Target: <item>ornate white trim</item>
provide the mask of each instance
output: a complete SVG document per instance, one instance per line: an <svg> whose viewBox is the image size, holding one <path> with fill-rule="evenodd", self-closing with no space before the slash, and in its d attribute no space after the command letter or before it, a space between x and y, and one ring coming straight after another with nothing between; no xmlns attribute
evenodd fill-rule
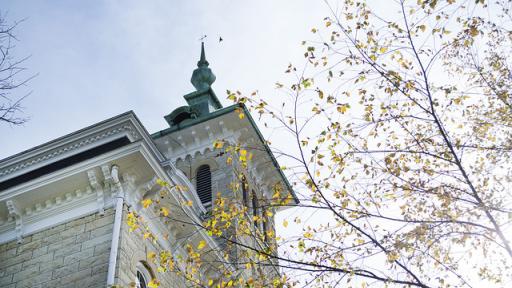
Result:
<svg viewBox="0 0 512 288"><path fill-rule="evenodd" d="M95 193L96 197L96 202L98 207L98 211L102 216L104 213L104 208L105 204L104 197L104 193L103 189L99 183L97 179L96 173L94 169L92 169L86 172L88 177L89 183Z"/></svg>
<svg viewBox="0 0 512 288"><path fill-rule="evenodd" d="M8 221L0 226L0 244L16 239L18 243L22 243L22 237L36 233L55 226L64 223L92 214L97 213L97 203L93 193L92 194L90 188L88 193L83 194L78 189L74 194L77 196L70 196L69 200L64 201L59 205L48 205L51 200L46 200L46 207L39 203L35 204L36 209L28 213L28 208L26 208L26 212L22 213L21 209L17 209L15 200L7 200L6 204L9 210L9 215L11 219L15 219L15 221ZM105 209L112 206L112 199L108 198L104 207Z"/></svg>
<svg viewBox="0 0 512 288"><path fill-rule="evenodd" d="M22 243L23 224L22 217L21 213L18 207L16 202L13 200L7 200L6 203L8 210L8 214L10 218L14 219L15 223L15 232L16 238L18 243Z"/></svg>
<svg viewBox="0 0 512 288"><path fill-rule="evenodd" d="M116 135L125 133L129 134L132 139L135 140L139 139L140 137L131 124L126 124L119 127L107 129L100 133L95 134L83 139L72 142L68 144L51 150L24 161L10 165L5 168L0 169L0 177L7 175L28 167L35 165L44 161L50 160L55 158L63 154L77 150L83 147L110 137Z"/></svg>

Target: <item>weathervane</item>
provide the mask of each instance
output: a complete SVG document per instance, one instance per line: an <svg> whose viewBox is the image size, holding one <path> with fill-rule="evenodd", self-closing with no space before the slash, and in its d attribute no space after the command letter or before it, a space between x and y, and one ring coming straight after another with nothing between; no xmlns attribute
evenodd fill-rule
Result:
<svg viewBox="0 0 512 288"><path fill-rule="evenodd" d="M207 35L204 35L198 39L199 41L204 42L204 41L207 37ZM223 40L222 36L219 36L219 43L223 41L224 39Z"/></svg>

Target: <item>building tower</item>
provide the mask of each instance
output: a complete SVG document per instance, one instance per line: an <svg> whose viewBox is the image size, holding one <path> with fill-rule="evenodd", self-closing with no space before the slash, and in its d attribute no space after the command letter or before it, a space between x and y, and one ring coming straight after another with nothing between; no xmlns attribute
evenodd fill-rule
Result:
<svg viewBox="0 0 512 288"><path fill-rule="evenodd" d="M275 184L283 188L281 197L290 197L298 201L248 111L242 104L223 107L211 87L215 79L205 55L202 43L200 59L190 81L197 90L184 96L188 105L177 108L165 118L170 127L150 135L132 111L127 112L1 160L0 165L0 287L14 288L29 287L145 287L151 279L157 278L161 287L189 287L185 279L172 272L157 273L157 265L148 259L149 254L167 250L175 258L185 257L187 246L195 247L202 242L212 251L222 251L227 241L185 222L202 223L210 218L217 197L240 199L247 207L248 214L263 213L264 205L273 195ZM228 164L229 153L213 148L213 142L221 140L228 145L251 147L252 159L241 174L237 165ZM144 207L143 200L165 198L162 203L170 207L173 218L163 219L157 210ZM129 222L134 214L145 219L143 230L130 232ZM263 231L273 231L272 216L254 227ZM216 270L204 266L198 273L204 278L215 276ZM230 255L235 271L239 251L231 246ZM249 277L255 271L242 271L241 277ZM235 189L233 183L243 181L242 189ZM152 233L154 240L145 239L144 232ZM222 257L217 253L212 253L207 257ZM233 234L237 231L226 231Z"/></svg>

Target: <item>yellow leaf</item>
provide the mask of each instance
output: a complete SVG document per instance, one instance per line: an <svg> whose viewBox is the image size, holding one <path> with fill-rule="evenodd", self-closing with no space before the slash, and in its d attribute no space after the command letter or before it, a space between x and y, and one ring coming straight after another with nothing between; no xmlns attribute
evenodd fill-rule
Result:
<svg viewBox="0 0 512 288"><path fill-rule="evenodd" d="M208 286L212 286L213 285L213 281L214 280L210 279L208 281Z"/></svg>
<svg viewBox="0 0 512 288"><path fill-rule="evenodd" d="M470 29L470 35L473 37L475 37L479 35L479 31L476 27L472 26Z"/></svg>
<svg viewBox="0 0 512 288"><path fill-rule="evenodd" d="M417 27L423 32L425 32L426 28L426 26L425 25L421 25Z"/></svg>
<svg viewBox="0 0 512 288"><path fill-rule="evenodd" d="M154 261L156 257L156 253L154 252L149 252L147 255L148 260L153 262Z"/></svg>
<svg viewBox="0 0 512 288"><path fill-rule="evenodd" d="M169 210L165 207L161 207L160 210L161 215L164 215L162 216L167 217L169 214Z"/></svg>
<svg viewBox="0 0 512 288"><path fill-rule="evenodd" d="M214 143L214 148L217 149L221 149L224 145L224 141L220 140L216 140Z"/></svg>
<svg viewBox="0 0 512 288"><path fill-rule="evenodd" d="M127 215L127 224L130 228L129 231L132 232L138 228L138 222L137 217L134 212L129 212Z"/></svg>
<svg viewBox="0 0 512 288"><path fill-rule="evenodd" d="M333 24L329 21L328 21L325 23L326 27L332 26L330 25Z"/></svg>
<svg viewBox="0 0 512 288"><path fill-rule="evenodd" d="M238 116L239 118L240 119L244 119L245 115L242 111L241 114L240 112Z"/></svg>
<svg viewBox="0 0 512 288"><path fill-rule="evenodd" d="M245 149L241 149L240 152L241 155L244 156L248 153L247 152Z"/></svg>
<svg viewBox="0 0 512 288"><path fill-rule="evenodd" d="M317 91L318 95L319 98L322 99L324 98L324 92L323 91L318 89Z"/></svg>
<svg viewBox="0 0 512 288"><path fill-rule="evenodd" d="M160 285L159 281L155 280L157 279L153 279L148 283L148 287L151 288L158 288Z"/></svg>
<svg viewBox="0 0 512 288"><path fill-rule="evenodd" d="M197 248L198 250L202 250L206 245L206 241L202 240L201 240L198 245Z"/></svg>
<svg viewBox="0 0 512 288"><path fill-rule="evenodd" d="M313 238L313 234L310 232L306 232L302 235L306 238L309 239Z"/></svg>
<svg viewBox="0 0 512 288"><path fill-rule="evenodd" d="M142 200L142 203L144 208L148 208L152 203L153 202L152 200L148 198L149 199L147 199Z"/></svg>
<svg viewBox="0 0 512 288"><path fill-rule="evenodd" d="M347 104L344 104L337 106L337 110L338 112L343 114L348 110L349 106Z"/></svg>
<svg viewBox="0 0 512 288"><path fill-rule="evenodd" d="M285 227L285 229L288 225L288 221L287 220L283 220L283 227Z"/></svg>
<svg viewBox="0 0 512 288"><path fill-rule="evenodd" d="M157 179L156 183L160 186L161 186L163 187L168 185L169 184L161 179Z"/></svg>
<svg viewBox="0 0 512 288"><path fill-rule="evenodd" d="M393 262L399 259L400 257L400 255L396 252L392 251L387 254L387 257L389 262Z"/></svg>
<svg viewBox="0 0 512 288"><path fill-rule="evenodd" d="M189 200L185 202L185 205L190 207L193 206L193 202L190 200Z"/></svg>

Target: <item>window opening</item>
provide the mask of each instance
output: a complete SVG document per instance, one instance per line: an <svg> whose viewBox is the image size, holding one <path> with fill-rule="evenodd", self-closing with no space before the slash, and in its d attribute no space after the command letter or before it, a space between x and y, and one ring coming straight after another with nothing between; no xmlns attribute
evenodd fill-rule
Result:
<svg viewBox="0 0 512 288"><path fill-rule="evenodd" d="M198 196L203 206L208 207L211 205L212 200L211 183L212 185L211 178L211 171L209 165L202 165L197 169L196 176L196 188Z"/></svg>

